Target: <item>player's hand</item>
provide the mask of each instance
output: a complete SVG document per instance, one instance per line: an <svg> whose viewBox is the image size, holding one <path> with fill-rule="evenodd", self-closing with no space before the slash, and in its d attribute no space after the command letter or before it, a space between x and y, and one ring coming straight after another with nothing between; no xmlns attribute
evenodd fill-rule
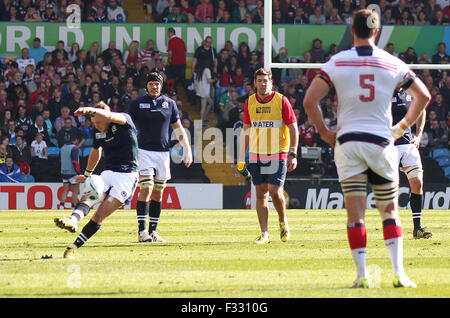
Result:
<svg viewBox="0 0 450 318"><path fill-rule="evenodd" d="M91 113L91 108L89 107L81 107L77 109L74 113L75 117L76 116L86 115Z"/></svg>
<svg viewBox="0 0 450 318"><path fill-rule="evenodd" d="M85 182L86 178L87 180L86 176L82 175L78 175L75 180L77 183L81 183Z"/></svg>
<svg viewBox="0 0 450 318"><path fill-rule="evenodd" d="M418 150L420 147L420 140L422 139L417 136L414 136L413 139L413 143Z"/></svg>
<svg viewBox="0 0 450 318"><path fill-rule="evenodd" d="M185 165L188 169L191 165L193 161L192 151L191 150L187 151L183 150L183 153L182 160L185 164Z"/></svg>
<svg viewBox="0 0 450 318"><path fill-rule="evenodd" d="M336 132L328 129L326 130L320 134L321 139L326 142L334 149L336 141Z"/></svg>
<svg viewBox="0 0 450 318"><path fill-rule="evenodd" d="M297 158L291 157L293 156L288 156L287 164L287 168L288 172L290 172L296 169L297 165Z"/></svg>

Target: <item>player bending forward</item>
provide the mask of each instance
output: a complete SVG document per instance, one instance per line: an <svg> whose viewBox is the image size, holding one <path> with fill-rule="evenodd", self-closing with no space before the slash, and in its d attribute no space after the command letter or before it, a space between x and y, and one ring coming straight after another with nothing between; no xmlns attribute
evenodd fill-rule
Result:
<svg viewBox="0 0 450 318"><path fill-rule="evenodd" d="M76 250L98 231L103 221L116 210L128 202L132 197L138 181L138 174L137 170L138 162L138 150L135 126L128 114L111 112L108 106L101 101L96 107L83 107L76 110L75 115L91 115L95 127L93 148L89 156L85 174L77 176L76 181L82 183L91 175L98 163L104 150L105 169L100 176L103 180L105 185L104 191L105 195L103 200L91 219L84 227L74 243L68 246L64 254L64 258L73 258ZM76 233L78 222L89 213L90 208L97 203L83 197L68 219L56 218L55 223L58 227Z"/></svg>
<svg viewBox="0 0 450 318"><path fill-rule="evenodd" d="M355 13L352 29L354 47L334 55L323 67L313 81L305 96L304 105L309 116L317 128L323 140L335 147L335 161L348 215L347 228L348 239L357 271L357 278L352 287L367 288L371 286L366 266L366 229L365 225L366 187L368 181L374 193L376 204L382 219L384 238L392 263L394 276L393 287L417 287L406 275L403 264L403 250L402 229L398 213L398 192L399 180L397 154L393 141L401 137L404 133L417 119L429 102L430 96L426 87L403 62L375 46L375 39L379 32L379 16L368 10L360 10ZM325 124L319 104L320 100L326 96L333 85L336 89L338 100L337 118L338 126L336 132L331 131ZM391 99L395 88L401 88L414 98L404 118L392 128Z"/></svg>

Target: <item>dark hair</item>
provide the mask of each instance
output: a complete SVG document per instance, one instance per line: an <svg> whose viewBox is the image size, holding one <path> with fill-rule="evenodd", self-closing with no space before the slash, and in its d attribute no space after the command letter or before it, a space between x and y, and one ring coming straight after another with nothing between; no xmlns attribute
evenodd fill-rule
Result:
<svg viewBox="0 0 450 318"><path fill-rule="evenodd" d="M158 82L163 86L163 79L161 75L159 73L155 72L152 72L147 75L146 83L146 87L147 86L149 82L153 81L157 81Z"/></svg>
<svg viewBox="0 0 450 318"><path fill-rule="evenodd" d="M357 37L363 39L368 39L372 37L374 33L376 28L378 28L379 24L379 16L372 11L367 9L363 9L357 11L354 18L352 27ZM370 24L371 24L377 27L371 27Z"/></svg>
<svg viewBox="0 0 450 318"><path fill-rule="evenodd" d="M254 77L255 81L258 75L259 76L266 76L266 75L270 78L268 79L272 79L272 75L271 71L264 68L260 68L255 72Z"/></svg>

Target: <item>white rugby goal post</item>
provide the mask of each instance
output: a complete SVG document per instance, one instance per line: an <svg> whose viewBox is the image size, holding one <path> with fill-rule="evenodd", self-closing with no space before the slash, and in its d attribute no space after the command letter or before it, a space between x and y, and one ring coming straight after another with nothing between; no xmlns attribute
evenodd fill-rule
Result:
<svg viewBox="0 0 450 318"><path fill-rule="evenodd" d="M322 67L323 63L273 63L272 59L272 0L264 0L264 53L264 68L269 70L273 68L287 68L314 69L318 69ZM450 64L409 64L411 69L433 69L450 70Z"/></svg>
<svg viewBox="0 0 450 318"><path fill-rule="evenodd" d="M264 0L264 53L264 68L271 70L272 68L289 69L297 68L304 69L318 69L322 67L323 63L272 63L272 0ZM409 68L420 70L420 69L445 70L450 70L450 64L409 64ZM256 199L255 188L252 182L251 185L251 209L256 209ZM294 55L300 55L299 53Z"/></svg>

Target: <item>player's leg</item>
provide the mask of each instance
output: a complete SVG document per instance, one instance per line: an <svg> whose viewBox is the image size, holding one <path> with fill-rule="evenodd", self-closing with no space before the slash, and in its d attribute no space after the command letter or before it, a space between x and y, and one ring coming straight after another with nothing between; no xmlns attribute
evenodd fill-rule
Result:
<svg viewBox="0 0 450 318"><path fill-rule="evenodd" d="M352 255L357 271L357 279L351 287L356 288L368 288L370 287L368 274L366 264L366 255L367 235L365 223L365 216L367 189L367 174L359 174L341 181L341 186L344 196L347 213L347 235Z"/></svg>
<svg viewBox="0 0 450 318"><path fill-rule="evenodd" d="M372 172L369 176L369 181L373 190L377 209L379 210L382 221L383 229L383 233L385 244L389 252L394 276L394 287L416 287L415 283L411 282L408 278L405 273L403 262L403 245L402 228L398 212L398 180L391 181Z"/></svg>
<svg viewBox="0 0 450 318"><path fill-rule="evenodd" d="M58 209L62 210L65 209L65 204L67 197L68 191L69 193L70 185L69 180L65 180L64 178L63 183L63 191L61 195L60 202L58 205Z"/></svg>
<svg viewBox="0 0 450 318"><path fill-rule="evenodd" d="M260 244L264 244L269 242L268 226L268 215L269 211L268 204L268 194L269 196L268 187L268 183L263 183L265 184L255 185L256 199L256 210L261 231L261 235L257 238L256 243Z"/></svg>
<svg viewBox="0 0 450 318"><path fill-rule="evenodd" d="M75 183L71 184L72 188L72 195L71 199L72 209L75 208L75 207L77 204L79 194L80 186L78 183L74 182Z"/></svg>
<svg viewBox="0 0 450 318"><path fill-rule="evenodd" d="M64 258L73 258L75 251L83 245L99 230L101 225L103 221L117 209L121 207L123 203L113 197L108 195L105 200L101 203L99 207L92 217L90 221L84 226L81 232L76 239L73 244L69 245L66 250L64 254Z"/></svg>
<svg viewBox="0 0 450 318"><path fill-rule="evenodd" d="M154 186L153 190L151 194L151 200L149 208L149 230L148 232L152 239L152 242L165 242L165 240L159 236L157 232L157 228L159 221L161 213L163 193L164 189L166 185L166 180L157 179L155 178L154 182Z"/></svg>
<svg viewBox="0 0 450 318"><path fill-rule="evenodd" d="M287 166L285 160L276 160L271 163L278 165L275 172L269 176L268 181L268 190L270 195L272 199L273 204L278 213L279 219L280 233L280 237L283 242L289 241L290 235L289 227L286 212L286 208L284 192L283 187L287 171Z"/></svg>
<svg viewBox="0 0 450 318"><path fill-rule="evenodd" d="M136 209L137 218L138 224L138 238L139 242L145 242L152 241L147 232L146 224L149 212L149 202L151 193L153 189L154 183L154 170L152 160L150 156L150 152L139 148L138 153L138 159L140 168L139 175L139 185L140 189L137 202Z"/></svg>
<svg viewBox="0 0 450 318"><path fill-rule="evenodd" d="M404 163L402 160L403 168L400 168L407 176L411 191L410 198L410 206L412 211L413 225L414 225L413 236L416 239L425 238L427 239L432 237L432 233L424 229L422 225L422 213L423 191L423 171L418 150L412 145L407 145L410 146L410 151L404 155Z"/></svg>

